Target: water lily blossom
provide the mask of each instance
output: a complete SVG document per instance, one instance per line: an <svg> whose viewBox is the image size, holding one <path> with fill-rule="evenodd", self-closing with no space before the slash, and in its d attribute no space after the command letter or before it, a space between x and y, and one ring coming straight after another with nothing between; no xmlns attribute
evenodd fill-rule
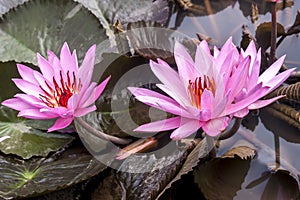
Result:
<svg viewBox="0 0 300 200"><path fill-rule="evenodd" d="M178 42L175 44L174 55L177 66L178 72L171 68L167 63L160 59L156 62L150 61L151 70L162 83L156 86L169 96L167 96L147 89L131 87L129 89L136 99L150 106L157 108L175 115L174 117L142 125L135 129L135 131L146 132L155 132L175 129L171 135L171 139L179 139L187 137L201 128L208 135L215 136L222 132L228 125L232 117L242 118L252 109L257 109L272 103L283 96L276 97L268 100L258 100L273 90L285 81L294 69L290 69L277 75L278 72L284 60L284 56L280 58L266 70L263 74L259 76L261 60L261 50L257 51L253 42L251 42L246 50L239 52L232 42L230 37L220 50L215 47L212 55L206 41L202 41L197 47L194 61L184 47Z"/></svg>
<svg viewBox="0 0 300 200"><path fill-rule="evenodd" d="M78 65L76 50L71 53L67 43L64 43L60 53L60 59L52 52L48 50L48 60L37 53L38 66L41 72L32 69L22 64L16 64L21 78L12 79L16 85L23 93L16 94L13 98L6 100L1 103L5 106L20 111L17 116L33 119L46 119L57 118L57 119L53 126L47 130L50 132L56 130L62 129L70 125L75 117L80 117L97 109L94 103L101 94L110 78L110 76L97 86L96 82L91 82L94 65L96 45L94 45L89 48L80 67Z"/></svg>

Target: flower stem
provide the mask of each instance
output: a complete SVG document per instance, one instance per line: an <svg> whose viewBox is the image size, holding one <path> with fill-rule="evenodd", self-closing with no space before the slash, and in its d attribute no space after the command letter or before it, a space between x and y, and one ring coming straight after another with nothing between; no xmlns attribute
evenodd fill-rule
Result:
<svg viewBox="0 0 300 200"><path fill-rule="evenodd" d="M271 37L271 42L270 59L270 64L271 64L275 61L276 47L277 30L276 13L276 2L271 2L271 6L272 20Z"/></svg>
<svg viewBox="0 0 300 200"><path fill-rule="evenodd" d="M106 134L98 130L91 126L85 121L82 118L79 117L74 119L74 121L75 121L81 125L89 132L93 134L94 136L99 137L103 139L105 139L117 144L127 144L132 141L129 139L120 138Z"/></svg>
<svg viewBox="0 0 300 200"><path fill-rule="evenodd" d="M224 140L227 139L235 134L239 128L241 124L242 120L241 118L235 118L235 121L233 125L230 129L223 132L218 139L220 140Z"/></svg>

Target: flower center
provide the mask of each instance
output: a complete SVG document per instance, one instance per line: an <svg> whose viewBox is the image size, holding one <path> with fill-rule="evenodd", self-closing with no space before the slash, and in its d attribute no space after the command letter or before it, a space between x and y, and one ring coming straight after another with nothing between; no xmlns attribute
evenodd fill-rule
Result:
<svg viewBox="0 0 300 200"><path fill-rule="evenodd" d="M78 82L75 76L75 74L73 71L73 82L71 82L71 79L69 71L68 71L66 75L66 79L65 81L62 75L62 71L60 71L60 82L61 86L60 87L58 83L53 76L53 82L54 88L49 85L45 80L45 82L49 90L47 91L41 87L41 88L45 93L45 95L40 94L40 99L48 106L52 108L59 107L66 107L67 109L69 99L73 94L77 94L80 90L82 86L80 78Z"/></svg>
<svg viewBox="0 0 300 200"><path fill-rule="evenodd" d="M193 81L189 80L188 89L189 96L191 100L193 106L198 107L196 108L201 109L201 97L204 90L205 89L210 90L214 95L215 93L215 84L214 79L211 79L207 76L205 74L203 78L199 77L195 77L197 78Z"/></svg>

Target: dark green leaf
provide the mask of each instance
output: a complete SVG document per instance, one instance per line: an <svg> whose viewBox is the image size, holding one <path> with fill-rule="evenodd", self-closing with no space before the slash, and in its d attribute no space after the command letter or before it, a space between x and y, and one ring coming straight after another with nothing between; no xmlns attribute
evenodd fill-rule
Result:
<svg viewBox="0 0 300 200"><path fill-rule="evenodd" d="M113 0L74 0L80 3L91 11L100 21L105 29L108 29L110 25L114 24L117 20L121 20L122 24L123 23L133 22L142 20L149 21L155 21L159 23L166 24L169 16L169 4L167 0L158 0L154 1L150 0L143 0L139 1L131 0L123 1Z"/></svg>
<svg viewBox="0 0 300 200"><path fill-rule="evenodd" d="M130 199L154 199L160 197L160 192L165 190L167 186L173 182L174 177L176 177L174 181L178 180L180 176L185 172L186 174L191 168L185 163L189 162L188 153L190 149L194 146L193 142L189 141L178 147L172 140L165 149L160 149L160 153L169 154L162 156L155 155L151 153L138 155L134 155L126 159L119 169L118 178L123 189L123 198ZM197 151L197 159L196 163L198 163L199 157ZM181 175L177 175L179 171Z"/></svg>
<svg viewBox="0 0 300 200"><path fill-rule="evenodd" d="M132 48L138 54L146 58L154 60L160 58L170 63L174 63L173 52L174 54L174 47L175 41L179 41L185 46L189 53L193 56L195 55L196 46L200 42L194 38L190 38L186 37L183 33L169 29L163 28L161 24L155 22L151 22L139 21L140 22L135 22L127 24L127 29L126 34L128 38L130 44Z"/></svg>
<svg viewBox="0 0 300 200"><path fill-rule="evenodd" d="M174 178L170 181L169 182L159 194L156 199L156 200L160 198L168 188L171 188L172 184L177 181L184 175L193 170L194 166L195 168L199 162L201 158L205 158L209 153L211 149L210 149L206 139L204 139L197 144L197 145L188 156L187 158Z"/></svg>
<svg viewBox="0 0 300 200"><path fill-rule="evenodd" d="M57 134L51 133L46 133L38 130L26 125L25 121L22 121L16 117L16 112L6 108L1 107L0 113L1 117L0 126L0 138L6 138L4 141L0 142L0 149L3 153L10 154L14 154L20 156L25 159L31 158L33 156L48 156L49 152L56 151L64 147L72 141L74 137L61 133Z"/></svg>
<svg viewBox="0 0 300 200"><path fill-rule="evenodd" d="M8 12L0 22L0 41L1 45L0 50L0 61L6 61L13 60L19 62L27 62L36 64L36 52L38 52L45 56L48 49L54 51L57 55L62 46L63 42L67 41L71 49L76 49L80 61L83 57L88 48L93 44L98 44L106 39L105 31L101 26L96 18L86 9L81 6L81 5L68 0L32 0Z"/></svg>
<svg viewBox="0 0 300 200"><path fill-rule="evenodd" d="M104 170L107 167L96 160L82 148L73 149L73 148L65 152L56 160L50 158L42 162L40 161L28 161L22 162L6 157L0 156L0 171L1 169L0 178L0 196L5 198L26 197L56 190L63 188L87 179L95 175Z"/></svg>

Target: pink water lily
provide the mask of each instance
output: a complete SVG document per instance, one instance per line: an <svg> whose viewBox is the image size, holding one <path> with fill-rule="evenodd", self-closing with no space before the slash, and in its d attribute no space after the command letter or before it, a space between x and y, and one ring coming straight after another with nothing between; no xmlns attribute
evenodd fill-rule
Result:
<svg viewBox="0 0 300 200"><path fill-rule="evenodd" d="M48 61L37 52L38 66L41 72L41 73L21 64L16 64L21 78L12 79L16 85L23 93L16 94L13 98L6 100L1 103L5 106L20 111L17 116L33 119L45 119L58 118L54 124L48 131L52 131L62 129L71 124L74 118L83 116L90 112L94 111L97 107L93 104L101 94L110 78L111 77L106 78L102 83L97 86L96 82L91 82L92 75L94 67L95 54L96 46L94 45L89 48L80 67L78 69L78 64L76 50L71 53L67 43L64 43L60 53L60 59L52 52L48 50Z"/></svg>
<svg viewBox="0 0 300 200"><path fill-rule="evenodd" d="M257 51L253 42L251 42L246 50L239 53L237 49L233 44L230 37L220 50L215 46L213 56L206 41L202 41L197 47L194 61L184 47L178 42L175 44L174 55L178 70L178 73L170 67L167 63L160 59L156 62L150 60L150 65L153 72L162 83L156 86L168 95L168 96L146 89L131 87L129 89L138 100L148 105L176 115L175 117L170 118L142 125L135 129L135 131L148 132L153 132L176 129L171 134L171 139L179 139L187 137L201 128L207 135L216 136L226 128L232 117L237 117L242 118L252 109L257 109L267 105L282 97L282 96L277 97L267 100L258 100L276 88L286 80L294 69L290 69L277 75L278 72L284 60L284 56L279 59L272 65L260 76L259 75L261 60L261 50Z"/></svg>

